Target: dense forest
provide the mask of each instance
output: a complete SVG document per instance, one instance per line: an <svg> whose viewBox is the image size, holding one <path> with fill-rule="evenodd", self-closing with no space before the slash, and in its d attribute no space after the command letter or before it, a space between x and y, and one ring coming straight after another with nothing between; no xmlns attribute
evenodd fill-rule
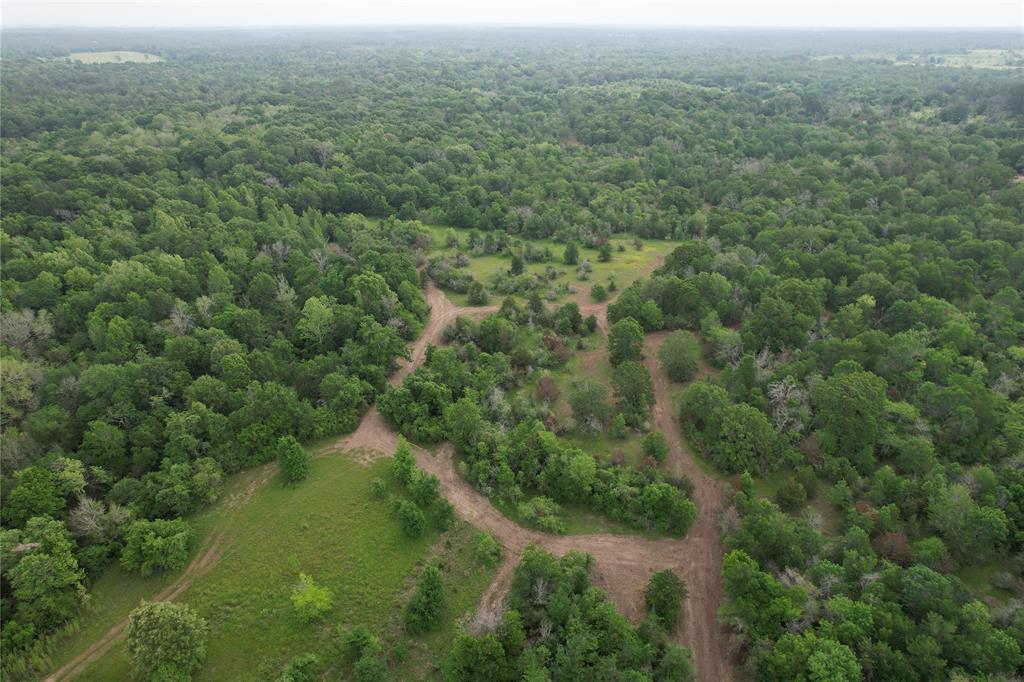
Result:
<svg viewBox="0 0 1024 682"><path fill-rule="evenodd" d="M550 414L524 395L537 370L558 371L597 327L576 302L548 303L513 281L527 263L615 259L609 239L676 241L658 269L606 295L613 383L593 402L575 404L577 422L647 434L653 393L640 351L645 333L691 329L703 343L679 350L681 391L675 408L690 447L735 493L721 520L725 547L722 621L732 634L741 675L764 680L941 680L966 676L1008 678L1024 673L1024 87L1020 69L938 66L928 56L1021 49L1019 35L994 33L835 33L523 31L367 31L5 33L3 37L0 344L2 643L5 673L21 675L87 602L90 587L113 563L142 574L181 569L196 543L189 516L216 501L231 474L275 459L306 474L299 445L352 432L372 405L413 444L454 443L462 477L545 532L564 532L550 509L574 504L639 531L684 536L697 513L689 482L659 469L659 440L647 439L652 461L638 467L602 461L559 439ZM464 633L439 667L446 679L568 680L584 669L606 672L600 679L683 679L693 674L689 655L625 620L588 581L589 557L530 550L516 570L502 623L493 634ZM482 320L459 319L400 386L387 381L431 316L423 290L429 281L498 309ZM164 61L142 64L68 62L68 52L104 49L149 52ZM483 254L509 260L510 274L479 282L461 268ZM459 259L436 253L432 226L450 227ZM583 641L595 657L593 667L573 667L572 651ZM540 581L553 597L541 605L529 592ZM700 353L711 369L694 375Z"/></svg>

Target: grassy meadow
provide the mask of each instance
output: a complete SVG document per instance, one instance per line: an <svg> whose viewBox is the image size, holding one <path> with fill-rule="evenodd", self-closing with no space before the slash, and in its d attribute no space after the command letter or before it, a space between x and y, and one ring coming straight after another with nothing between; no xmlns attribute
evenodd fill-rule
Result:
<svg viewBox="0 0 1024 682"><path fill-rule="evenodd" d="M337 628L364 624L380 636L390 657L389 668L403 679L432 678L438 651L444 651L456 632L460 619L473 611L493 572L475 562L472 528L460 522L442 535L433 529L414 541L406 537L390 512L389 501L372 497L369 486L375 477L387 478L387 459L366 467L341 454L314 459L310 478L297 486L286 486L271 467L260 467L234 476L220 502L194 520L202 535L226 527L223 554L213 569L200 575L178 600L193 607L209 622L211 633L206 661L196 680L272 680L292 657L314 652L327 667L345 673ZM137 577L114 567L94 587L96 609L82 616L82 627L62 649L64 661L83 650L145 598L174 580L175 576ZM442 627L421 638L408 638L400 629L400 610L415 584L416 575L429 559L439 561L444 569L448 604ZM303 624L294 612L289 598L301 570L334 592L334 607L321 623ZM124 640L84 671L83 680L125 680L131 675Z"/></svg>

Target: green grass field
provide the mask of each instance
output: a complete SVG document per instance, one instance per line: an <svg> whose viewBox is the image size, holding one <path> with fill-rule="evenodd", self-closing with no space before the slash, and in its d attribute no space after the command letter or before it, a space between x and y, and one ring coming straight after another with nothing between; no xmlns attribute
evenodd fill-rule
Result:
<svg viewBox="0 0 1024 682"><path fill-rule="evenodd" d="M263 467L235 476L221 502L195 521L202 531L227 524L228 531L223 556L213 569L197 578L179 600L196 608L209 622L211 631L206 662L196 680L262 680L275 678L291 657L312 652L336 669L340 666L337 627L364 624L380 636L391 656L392 673L404 679L431 678L438 653L445 650L455 633L459 619L473 611L493 572L475 563L472 527L459 523L441 536L434 530L413 541L405 537L389 511L388 500L372 498L369 485L376 476L386 477L386 460L367 468L340 454L314 460L310 479L295 487L286 486L275 476L246 501L240 499L248 487L272 470ZM113 567L93 588L97 610L84 616L82 628L63 649L64 661L77 654L136 606L140 598L155 593L175 576L140 579ZM442 628L422 638L409 640L401 631L398 614L427 558L444 565L449 603ZM334 608L321 624L302 624L293 612L290 595L300 569L334 591ZM129 666L123 641L81 675L86 680L128 680Z"/></svg>
<svg viewBox="0 0 1024 682"><path fill-rule="evenodd" d="M613 249L611 262L599 263L597 250L580 246L580 262L588 258L593 268L586 282L577 279L576 266L564 264L562 260L565 245L548 239L527 241L539 249L549 248L553 256L553 261L525 263L525 273L544 273L549 266L558 270L558 276L549 282L549 287L552 291L562 285L569 285L575 288L576 294L560 295L560 299L570 299L582 302L589 301L590 288L597 283L607 285L612 280L621 289L649 273L659 258L664 258L678 246L679 242L668 240L645 240L640 250L635 249L632 237L618 235L610 239ZM491 287L495 273L509 271L512 256L508 253L491 255L474 256L470 256L470 262L466 270L494 296L504 298L502 294L494 293ZM460 244L464 244L471 230L428 225L433 237L432 255L444 255L453 256L463 249L446 247L445 242L446 236L452 231L458 236ZM457 303L465 304L465 295L451 294L452 299ZM624 247L623 251L617 250L620 245Z"/></svg>
<svg viewBox="0 0 1024 682"><path fill-rule="evenodd" d="M70 53L68 57L61 59L66 59L73 62L79 62L89 64L116 63L153 63L166 61L157 55L132 51L101 51L99 52L84 52Z"/></svg>

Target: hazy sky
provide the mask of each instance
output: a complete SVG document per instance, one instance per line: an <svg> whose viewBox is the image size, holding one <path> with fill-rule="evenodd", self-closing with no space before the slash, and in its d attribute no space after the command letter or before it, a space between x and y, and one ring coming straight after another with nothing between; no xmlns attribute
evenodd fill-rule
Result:
<svg viewBox="0 0 1024 682"><path fill-rule="evenodd" d="M716 26L755 27L993 27L1022 29L1024 25L1024 0L987 0L952 2L938 0L811 0L780 2L773 0L509 0L324 0L318 2L267 0L140 0L116 2L4 0L0 5L3 27L40 26L178 27L409 24L591 25Z"/></svg>

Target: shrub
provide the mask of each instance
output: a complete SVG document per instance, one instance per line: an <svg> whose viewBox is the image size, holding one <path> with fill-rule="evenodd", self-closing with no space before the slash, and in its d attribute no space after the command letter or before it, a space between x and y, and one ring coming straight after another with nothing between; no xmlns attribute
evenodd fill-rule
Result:
<svg viewBox="0 0 1024 682"><path fill-rule="evenodd" d="M474 280L469 284L467 299L468 304L474 306L483 306L487 305L489 298L485 289L480 282Z"/></svg>
<svg viewBox="0 0 1024 682"><path fill-rule="evenodd" d="M440 617L444 604L444 594L441 570L436 566L430 565L425 568L420 577L417 588L407 604L403 612L403 623L408 633L417 635L428 631L436 625Z"/></svg>
<svg viewBox="0 0 1024 682"><path fill-rule="evenodd" d="M497 542L491 534L484 531L481 531L476 534L476 544L475 553L477 561L487 566L494 567L501 561L502 553L501 545Z"/></svg>
<svg viewBox="0 0 1024 682"><path fill-rule="evenodd" d="M407 485L411 479L412 473L415 468L415 458L408 442L404 437L400 436L396 450L393 456L391 467L392 472L396 479L403 484Z"/></svg>
<svg viewBox="0 0 1024 682"><path fill-rule="evenodd" d="M329 588L317 585L312 577L301 572L299 578L300 584L293 589L291 597L292 602L301 620L305 622L310 622L321 619L333 606L333 593Z"/></svg>
<svg viewBox="0 0 1024 682"><path fill-rule="evenodd" d="M619 439L625 439L628 434L627 429L626 419L624 414L618 413L613 418L609 427L609 435L614 438Z"/></svg>
<svg viewBox="0 0 1024 682"><path fill-rule="evenodd" d="M406 536L410 538L417 538L422 535L426 527L426 520L424 514L417 505L410 501L405 499L399 499L396 503L396 512L402 529Z"/></svg>
<svg viewBox="0 0 1024 682"><path fill-rule="evenodd" d="M370 489L372 496L379 499L384 497L387 491L385 480L379 477L375 477L371 482Z"/></svg>
<svg viewBox="0 0 1024 682"><path fill-rule="evenodd" d="M428 508L440 499L440 483L438 477L432 474L416 469L413 473L409 482L408 486L410 494L415 503L422 508Z"/></svg>
<svg viewBox="0 0 1024 682"><path fill-rule="evenodd" d="M596 302L602 302L608 299L608 291L602 284L598 283L592 286L590 292L591 299Z"/></svg>
<svg viewBox="0 0 1024 682"><path fill-rule="evenodd" d="M645 455L652 458L659 464L664 462L668 452L668 445L663 434L659 432L653 431L644 436L641 442L642 449Z"/></svg>
<svg viewBox="0 0 1024 682"><path fill-rule="evenodd" d="M316 669L320 662L318 657L314 654L308 653L293 658L285 667L279 679L279 682L312 682L316 677Z"/></svg>
<svg viewBox="0 0 1024 682"><path fill-rule="evenodd" d="M347 657L352 660L358 660L368 650L380 647L377 639L365 625L357 625L342 633L342 646Z"/></svg>
<svg viewBox="0 0 1024 682"><path fill-rule="evenodd" d="M777 491L775 495L775 500L781 509L789 512L794 511L802 507L807 502L807 494L804 488L795 477L789 477L786 481Z"/></svg>

